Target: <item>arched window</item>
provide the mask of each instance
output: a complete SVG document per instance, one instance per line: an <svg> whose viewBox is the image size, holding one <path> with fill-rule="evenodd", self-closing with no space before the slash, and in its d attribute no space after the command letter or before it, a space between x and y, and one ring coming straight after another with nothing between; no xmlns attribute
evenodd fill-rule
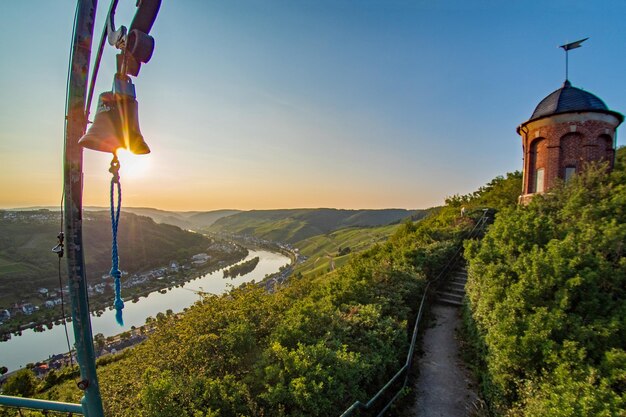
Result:
<svg viewBox="0 0 626 417"><path fill-rule="evenodd" d="M545 180L544 177L545 168L547 163L547 141L543 138L538 138L531 143L529 152L528 179L528 192L530 193L543 192Z"/></svg>
<svg viewBox="0 0 626 417"><path fill-rule="evenodd" d="M578 133L569 133L560 138L559 145L560 145L559 156L559 177L563 179L567 179L567 167L572 167L577 168L578 162L582 158L586 158L583 141L585 140L582 135Z"/></svg>
<svg viewBox="0 0 626 417"><path fill-rule="evenodd" d="M600 144L602 144L605 150L612 150L613 148L613 142L612 137L606 134L603 134L599 136L599 140Z"/></svg>
<svg viewBox="0 0 626 417"><path fill-rule="evenodd" d="M534 192L536 193L540 193L544 192L545 187L544 176L544 168L539 168L535 171L535 175Z"/></svg>
<svg viewBox="0 0 626 417"><path fill-rule="evenodd" d="M608 135L604 134L599 136L598 140L598 144L600 149L600 157L601 159L610 161L612 165L614 154L613 139Z"/></svg>

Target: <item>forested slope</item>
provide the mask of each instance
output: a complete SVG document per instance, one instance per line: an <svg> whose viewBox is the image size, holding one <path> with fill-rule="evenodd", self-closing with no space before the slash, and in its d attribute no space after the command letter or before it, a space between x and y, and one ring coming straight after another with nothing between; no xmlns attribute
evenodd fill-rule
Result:
<svg viewBox="0 0 626 417"><path fill-rule="evenodd" d="M316 276L324 274L343 265L353 256L379 243L384 243L402 224L393 224L393 225L374 227L354 227L341 229L328 233L313 236L294 243L294 247L299 248L299 253L307 257L306 261L299 264L294 268L294 274L312 275Z"/></svg>
<svg viewBox="0 0 626 417"><path fill-rule="evenodd" d="M335 416L357 399L365 399L374 393L399 369L405 358L409 342L408 329L412 328L416 305L427 279L437 273L457 248L462 235L473 224L469 218L459 219L458 210L453 209L417 223L407 222L387 241L353 257L344 267L321 277L292 278L287 284L271 294L253 284L237 289L228 295L207 297L181 316L161 316L153 335L116 362L99 368L99 377L107 415L116 416ZM81 395L69 381L41 395L75 401Z"/></svg>
<svg viewBox="0 0 626 417"><path fill-rule="evenodd" d="M527 208L516 206L502 211L482 241L468 244L469 274L468 291L474 343L479 356L483 390L494 414L501 416L624 416L626 408L626 261L624 254L626 239L626 172L624 168L624 149L620 149L615 171L607 176L605 166L593 166L545 195L535 197Z"/></svg>
<svg viewBox="0 0 626 417"><path fill-rule="evenodd" d="M29 297L39 287L58 287L58 257L50 250L56 243L56 237L61 228L59 213L46 210L13 212L9 211L0 211L0 301L6 303ZM201 235L184 231L175 226L155 223L152 219L128 213L122 213L118 238L121 268L132 273L153 267L164 266L171 260L182 260L196 253L205 251L210 241ZM100 276L110 271L111 259L111 231L109 212L85 212L83 225L87 275L89 280L99 282ZM60 264L65 272L65 260Z"/></svg>
<svg viewBox="0 0 626 417"><path fill-rule="evenodd" d="M254 210L238 213L219 219L206 230L212 232L223 232L239 234L245 234L273 241L292 243L314 236L349 227L366 227L386 225L394 222L398 222L410 216L422 217L427 213L423 210L413 211L401 209L363 210L345 210L321 208L317 209L262 210Z"/></svg>
<svg viewBox="0 0 626 417"><path fill-rule="evenodd" d="M379 390L404 363L419 299L428 279L434 278L458 248L462 238L474 224L472 216L460 217L459 203L465 204L479 215L484 204L497 196L516 192L510 183L519 183L520 174L511 174L506 178L498 178L469 196L450 198L446 205L419 222L404 222L388 240L352 257L343 267L322 276L293 277L273 293L250 284L222 296L208 296L181 315L159 315L154 332L147 341L99 368L98 372L107 416L195 417L200 416L337 416L356 400L366 400ZM46 389L42 383L37 396L77 402L82 394L77 390L73 379Z"/></svg>

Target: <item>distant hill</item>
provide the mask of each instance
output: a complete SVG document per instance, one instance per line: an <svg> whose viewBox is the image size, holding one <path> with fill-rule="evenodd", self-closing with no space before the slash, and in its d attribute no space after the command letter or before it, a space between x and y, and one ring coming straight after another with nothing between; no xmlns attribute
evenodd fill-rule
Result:
<svg viewBox="0 0 626 417"><path fill-rule="evenodd" d="M196 230L211 226L214 222L223 217L229 216L241 212L238 210L228 210L228 209L209 211L196 211L182 212L166 211L152 208L132 207L127 208L123 208L123 211L149 217L158 223L162 223L174 225L183 229Z"/></svg>
<svg viewBox="0 0 626 417"><path fill-rule="evenodd" d="M242 212L221 218L204 230L215 232L223 232L252 235L257 237L280 242L294 243L310 237L349 227L369 227L386 225L398 222L408 217L415 219L423 217L427 211L415 211L400 209L362 210L346 210L322 208L318 209L255 210Z"/></svg>
<svg viewBox="0 0 626 417"><path fill-rule="evenodd" d="M294 243L295 247L299 249L300 254L305 255L307 260L295 267L294 273L301 273L306 276L310 274L317 276L339 267L346 263L350 258L356 254L386 241L401 225L394 224L377 227L353 227L337 230L330 233L316 235Z"/></svg>
<svg viewBox="0 0 626 417"><path fill-rule="evenodd" d="M31 293L33 287L58 287L57 267L58 263L57 256L50 250L56 243L56 237L60 229L60 213L46 210L36 211L0 211L0 302L6 296L16 297L25 296ZM151 218L122 212L118 237L121 269L132 272L163 266L172 260L182 260L200 252L205 252L210 242L207 238L199 234L186 231L172 225L155 223ZM86 267L88 280L99 280L101 276L109 271L111 263L111 228L109 212L85 212L83 219L83 235L85 247ZM60 264L65 272L65 258Z"/></svg>
<svg viewBox="0 0 626 417"><path fill-rule="evenodd" d="M207 227L211 225L216 221L222 218L242 212L240 211L242 210L223 209L219 210L204 212L196 212L188 218L190 222L194 225L194 230L196 230Z"/></svg>
<svg viewBox="0 0 626 417"><path fill-rule="evenodd" d="M220 218L232 215L240 212L240 210L225 209L210 211L169 211L145 207L123 207L121 211L148 217L157 223L170 224L186 230L197 230L208 227ZM47 210L54 212L58 212L60 208L49 206L42 206L38 207L31 207L10 209L10 211L17 211L24 212L28 211ZM87 206L83 209L88 212L99 211L107 211L108 207L91 206Z"/></svg>
<svg viewBox="0 0 626 417"><path fill-rule="evenodd" d="M191 224L182 213L174 212L151 208L137 207L123 207L122 211L132 213L137 215L149 217L157 223L163 223L177 226L183 229L193 229ZM105 210L105 208L96 207L98 208L87 208L87 210Z"/></svg>

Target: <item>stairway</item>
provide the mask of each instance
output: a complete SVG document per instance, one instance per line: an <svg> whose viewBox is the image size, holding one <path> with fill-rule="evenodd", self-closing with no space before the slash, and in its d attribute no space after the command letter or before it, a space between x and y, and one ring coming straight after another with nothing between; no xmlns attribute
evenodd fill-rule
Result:
<svg viewBox="0 0 626 417"><path fill-rule="evenodd" d="M462 268L454 272L450 278L442 288L438 290L436 299L438 303L455 306L461 306L463 302L463 298L465 297L465 287L467 280L467 272L464 265Z"/></svg>

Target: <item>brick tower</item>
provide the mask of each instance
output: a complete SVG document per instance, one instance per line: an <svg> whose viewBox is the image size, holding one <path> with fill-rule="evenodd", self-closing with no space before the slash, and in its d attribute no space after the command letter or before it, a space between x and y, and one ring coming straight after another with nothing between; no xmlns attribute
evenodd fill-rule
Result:
<svg viewBox="0 0 626 417"><path fill-rule="evenodd" d="M567 79L561 88L550 94L538 104L529 120L521 124L517 129L517 133L522 137L524 157L523 176L523 193L520 197L520 203L525 204L530 201L534 194L547 191L556 183L557 179L568 180L572 175L581 170L586 162L606 160L613 167L615 151L616 129L625 118L622 114L609 110L605 103L595 95L573 86Z"/></svg>

